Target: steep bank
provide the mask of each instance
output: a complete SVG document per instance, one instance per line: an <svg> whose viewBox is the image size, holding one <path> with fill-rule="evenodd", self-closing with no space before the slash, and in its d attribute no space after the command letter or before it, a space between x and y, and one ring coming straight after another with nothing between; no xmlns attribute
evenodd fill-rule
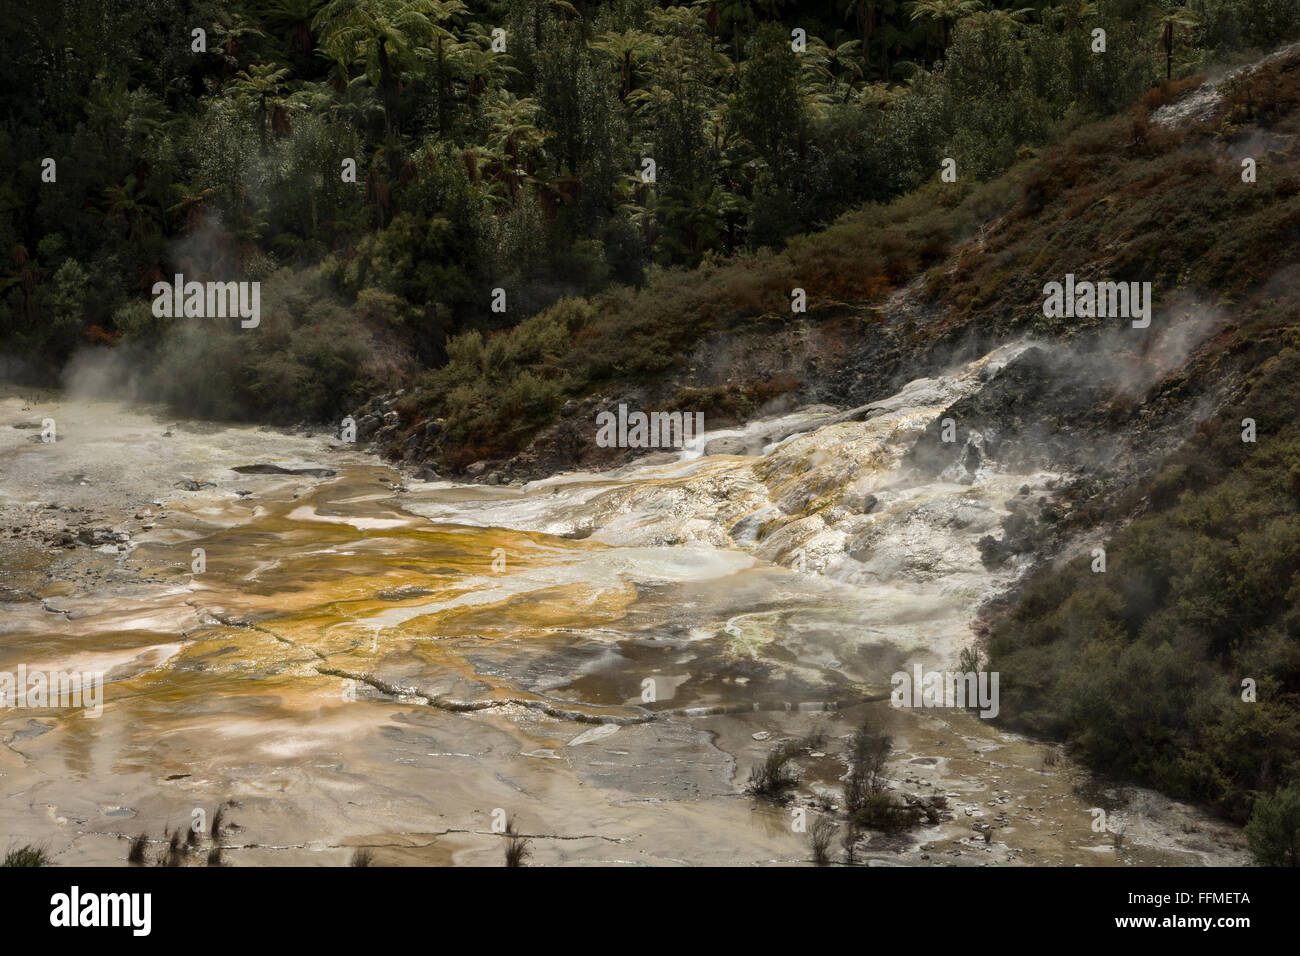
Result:
<svg viewBox="0 0 1300 956"><path fill-rule="evenodd" d="M1130 367L1127 375L1082 394L1052 394L1057 409L1080 417L1106 410L1087 430L1095 440L1175 414L1213 391L1221 400L1266 353L1236 354L1286 318L1276 307L1288 297L1300 172L1296 164L1297 47L1289 47L1253 67L1181 95L1199 105L1185 114L1155 95L1131 114L1080 128L1044 155L1027 158L1003 177L981 186L935 184L897 203L853 213L828 232L800 238L782 255L708 267L635 296L585 303L574 299L458 357L420 388L373 402L357 413L363 439L375 439L385 458L435 467L440 473L496 480L527 480L568 468L617 465L645 452L597 447L595 413L615 407L701 411L713 429L810 403L852 408L893 393L906 382L1027 334L1089 354L1100 369L1114 352ZM1147 335L1102 318L1045 319L1042 286L1067 275L1153 283L1157 316ZM490 405L439 419L421 418L421 410L466 379L472 365ZM528 375L540 382L555 367L583 367L588 380L608 383L567 396L514 394ZM1241 159L1249 153L1259 166L1258 181L1242 183ZM797 287L807 294L808 313L792 314L789 294ZM508 456L472 455L505 449Z"/></svg>

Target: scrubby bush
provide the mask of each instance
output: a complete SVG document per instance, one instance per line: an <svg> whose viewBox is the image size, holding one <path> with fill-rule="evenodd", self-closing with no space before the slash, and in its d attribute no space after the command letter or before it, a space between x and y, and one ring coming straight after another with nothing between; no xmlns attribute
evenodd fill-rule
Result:
<svg viewBox="0 0 1300 956"><path fill-rule="evenodd" d="M856 818L859 811L864 809L873 798L881 794L885 787L884 769L892 749L892 743L889 737L872 730L865 719L852 738L848 757L849 771L843 790L845 808L852 817Z"/></svg>
<svg viewBox="0 0 1300 956"><path fill-rule="evenodd" d="M814 862L818 866L828 866L831 861L829 850L838 828L834 821L826 816L819 815L813 821L807 832L807 838Z"/></svg>
<svg viewBox="0 0 1300 956"><path fill-rule="evenodd" d="M921 817L921 810L906 805L893 795L887 792L881 792L868 795L853 815L853 821L858 827L889 832L912 828Z"/></svg>
<svg viewBox="0 0 1300 956"><path fill-rule="evenodd" d="M506 838L505 853L505 866L510 867L521 867L526 865L527 859L531 856L530 839L521 835L516 826L513 818L507 819L505 834Z"/></svg>
<svg viewBox="0 0 1300 956"><path fill-rule="evenodd" d="M1293 784L1273 794L1262 796L1256 803L1245 829L1251 853L1260 865L1275 867L1295 867L1300 864L1300 787Z"/></svg>
<svg viewBox="0 0 1300 956"><path fill-rule="evenodd" d="M789 768L789 762L796 752L797 746L787 742L782 742L771 749L762 764L752 766L746 790L753 795L770 799L781 799L786 791L798 785L799 777L797 772Z"/></svg>
<svg viewBox="0 0 1300 956"><path fill-rule="evenodd" d="M51 865L51 861L44 848L25 845L21 847L8 850L0 867L43 867Z"/></svg>
<svg viewBox="0 0 1300 956"><path fill-rule="evenodd" d="M138 835L131 841L128 853L128 862L135 865L143 865L147 862L146 855L148 844L148 840L147 835L142 833Z"/></svg>
<svg viewBox="0 0 1300 956"><path fill-rule="evenodd" d="M1012 614L996 628L989 645L992 667L1001 673L1002 718L1046 735L1067 740L1085 761L1104 772L1143 780L1173 794L1209 803L1229 818L1245 823L1256 794L1268 794L1300 776L1300 644L1300 502L1293 473L1300 450L1300 427L1293 413L1300 400L1300 351L1288 347L1265 364L1240 402L1217 413L1164 465L1151 487L1163 488L1161 476L1177 475L1176 493L1154 497L1149 513L1115 533L1107 543L1108 574L1091 574L1087 558L1039 572L1027 586ZM1260 435L1255 445L1241 441L1241 420L1254 417ZM1242 686L1248 677L1254 697Z"/></svg>

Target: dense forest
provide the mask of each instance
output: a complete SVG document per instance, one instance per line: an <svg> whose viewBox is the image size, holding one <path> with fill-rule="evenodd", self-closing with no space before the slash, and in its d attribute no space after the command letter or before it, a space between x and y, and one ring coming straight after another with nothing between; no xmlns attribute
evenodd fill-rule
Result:
<svg viewBox="0 0 1300 956"><path fill-rule="evenodd" d="M1184 76L1234 51L1269 45L1296 23L1296 0L1115 0L987 4L974 0L655 3L641 0L463 3L458 0L274 0L222 3L175 0L16 0L1 41L0 242L8 257L0 287L0 359L8 378L50 383L73 355L114 349L119 364L106 374L193 413L284 421L337 417L367 395L459 358L461 369L432 380L422 401L463 424L457 440L500 434L500 408L489 409L464 370L520 363L518 348L494 357L482 336L519 323L567 296L609 295L632 311L625 291L728 257L749 257L826 226L857 205L889 201L933 179L949 156L967 184L1008 168L1023 147L1046 143L1087 118L1115 112L1161 77ZM149 289L177 273L199 280L263 280L265 321L259 332L153 316ZM634 362L524 376L510 384L516 436L602 376L640 373ZM570 304L538 334L572 339L586 303ZM643 357L663 360L679 343L655 342ZM1105 31L1106 53L1093 53L1097 29Z"/></svg>

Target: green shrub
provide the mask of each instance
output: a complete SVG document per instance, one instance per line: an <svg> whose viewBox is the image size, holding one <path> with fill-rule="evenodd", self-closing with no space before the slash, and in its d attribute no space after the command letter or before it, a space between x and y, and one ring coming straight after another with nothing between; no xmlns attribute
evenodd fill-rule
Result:
<svg viewBox="0 0 1300 956"><path fill-rule="evenodd" d="M1250 850L1259 865L1274 867L1295 867L1300 864L1300 788L1293 784L1272 794L1262 796L1256 803L1245 829Z"/></svg>
<svg viewBox="0 0 1300 956"><path fill-rule="evenodd" d="M1300 451L1300 426L1293 413L1300 401L1300 358L1288 349L1266 363L1240 404L1223 409L1166 462L1148 486L1152 492L1149 511L1107 540L1107 574L1092 574L1087 558L1038 572L1028 583L1011 614L997 625L989 643L990 667L1001 672L1002 719L1046 736L1065 739L1085 761L1105 773L1142 780L1174 795L1206 802L1230 819L1245 822L1256 794L1268 794L1300 775L1300 561L1300 504L1291 473ZM1259 431L1257 444L1242 443L1240 421L1255 417ZM1243 680L1254 681L1255 700L1245 699Z"/></svg>
<svg viewBox="0 0 1300 956"><path fill-rule="evenodd" d="M799 779L798 773L788 768L788 763L797 750L797 743L785 742L775 746L768 754L761 765L752 766L746 790L751 794L770 799L781 799L785 791L798 785Z"/></svg>

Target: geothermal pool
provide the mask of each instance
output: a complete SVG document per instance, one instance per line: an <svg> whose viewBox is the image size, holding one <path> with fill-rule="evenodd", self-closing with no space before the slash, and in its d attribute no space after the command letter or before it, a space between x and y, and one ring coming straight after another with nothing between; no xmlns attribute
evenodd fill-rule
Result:
<svg viewBox="0 0 1300 956"><path fill-rule="evenodd" d="M945 807L938 820L901 834L863 833L854 858L865 865L1168 865L1245 862L1239 831L1151 792L1098 780L1048 749L961 710L890 707L890 674L905 668L954 669L980 602L1010 586L1021 569L985 570L975 542L998 531L1006 501L1026 487L1035 495L1057 476L980 471L919 479L901 467L905 451L952 401L985 383L1021 346L1010 346L940 377L920 380L846 421L832 409L803 409L607 474L565 474L520 487L416 481L326 434L181 421L156 408L44 393L0 399L0 668L102 673L103 712L96 718L75 707L0 707L0 840L45 844L57 864L125 865L129 839L144 832L157 852L165 834L224 808L223 857L227 865L346 865L357 847L371 848L376 865L502 865L503 841L492 825L504 813L531 839L531 865L807 864L811 854L791 811L835 814L849 736L865 719L894 739L887 775L896 794ZM800 783L784 806L745 794L749 769L785 739L797 741ZM721 454L708 441L740 437L751 453ZM38 440L43 418L58 422L56 443ZM1111 814L1105 833L1092 828L1098 806Z"/></svg>

